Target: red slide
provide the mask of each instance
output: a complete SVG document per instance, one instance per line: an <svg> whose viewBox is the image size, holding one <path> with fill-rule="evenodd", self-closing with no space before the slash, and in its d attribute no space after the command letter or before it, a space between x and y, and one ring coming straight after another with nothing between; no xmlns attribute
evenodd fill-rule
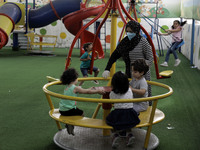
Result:
<svg viewBox="0 0 200 150"><path fill-rule="evenodd" d="M79 31L81 28L83 24L82 25L82 20L83 20L89 17L93 16L97 16L100 11L102 10L105 5L103 4L104 5L94 6L96 7L83 8L80 10L69 14L64 17L63 20L62 20L66 28L71 34L76 35ZM96 35L86 30L84 30L80 36L81 42L81 54L85 53L84 52L84 50L82 48L83 44L89 42L93 42L95 36ZM99 54L99 58L103 58L104 57L104 53L99 37L95 43L94 48Z"/></svg>
<svg viewBox="0 0 200 150"><path fill-rule="evenodd" d="M4 29L3 31L0 27L0 49L7 44L8 40L8 36L7 35L4 31Z"/></svg>

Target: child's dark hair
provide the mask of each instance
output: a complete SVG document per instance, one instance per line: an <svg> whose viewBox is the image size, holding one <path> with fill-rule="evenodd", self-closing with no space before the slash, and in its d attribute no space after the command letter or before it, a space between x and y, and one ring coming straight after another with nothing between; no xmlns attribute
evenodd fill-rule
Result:
<svg viewBox="0 0 200 150"><path fill-rule="evenodd" d="M129 83L128 76L120 71L119 71L115 73L112 78L111 83L112 87L112 91L117 94L124 94L128 91L129 87Z"/></svg>
<svg viewBox="0 0 200 150"><path fill-rule="evenodd" d="M87 42L89 43L85 43L83 46L84 50L87 51L88 46L92 44L92 42Z"/></svg>
<svg viewBox="0 0 200 150"><path fill-rule="evenodd" d="M62 75L61 74L60 81L63 83L61 84L65 84L63 85L69 84L74 81L78 78L78 74L74 68L70 68L66 70L65 70Z"/></svg>
<svg viewBox="0 0 200 150"><path fill-rule="evenodd" d="M185 25L187 22L188 21L181 22L178 20L174 20L174 22L177 22L181 27ZM172 24L172 29L174 29L174 26Z"/></svg>
<svg viewBox="0 0 200 150"><path fill-rule="evenodd" d="M131 65L131 67L134 67L134 71L138 71L141 72L139 73L144 72L144 75L148 72L149 68L149 67L145 61L144 59L138 59L134 61Z"/></svg>

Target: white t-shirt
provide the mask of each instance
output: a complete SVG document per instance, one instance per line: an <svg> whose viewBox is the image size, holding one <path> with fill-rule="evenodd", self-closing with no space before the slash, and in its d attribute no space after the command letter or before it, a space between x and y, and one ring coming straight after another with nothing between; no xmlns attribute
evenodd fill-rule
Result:
<svg viewBox="0 0 200 150"><path fill-rule="evenodd" d="M133 94L130 88L129 88L127 92L124 94L116 94L112 91L111 90L109 97L110 95L110 99L133 99ZM114 103L114 108L117 109L126 109L133 108L133 103Z"/></svg>
<svg viewBox="0 0 200 150"><path fill-rule="evenodd" d="M135 93L133 93L133 97L135 98L139 98L148 97L148 92L147 88L148 90L148 85L145 78L143 77L139 80L137 80L133 78L130 83L130 86L136 89L145 89L146 91L144 95L142 96ZM137 102L133 103L133 109L137 112L139 113L140 112L147 110L148 106L149 106L149 102L147 101L143 101L145 102Z"/></svg>

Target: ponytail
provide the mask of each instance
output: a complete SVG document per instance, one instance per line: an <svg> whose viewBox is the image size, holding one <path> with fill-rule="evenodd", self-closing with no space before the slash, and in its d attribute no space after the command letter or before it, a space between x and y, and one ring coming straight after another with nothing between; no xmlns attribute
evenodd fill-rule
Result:
<svg viewBox="0 0 200 150"><path fill-rule="evenodd" d="M173 21L176 22L181 26L181 27L185 25L187 22L188 21L181 22L178 20ZM174 29L174 26L172 24L172 29Z"/></svg>
<svg viewBox="0 0 200 150"><path fill-rule="evenodd" d="M180 25L181 27L185 25L187 22L188 21L183 21L185 22L181 22Z"/></svg>

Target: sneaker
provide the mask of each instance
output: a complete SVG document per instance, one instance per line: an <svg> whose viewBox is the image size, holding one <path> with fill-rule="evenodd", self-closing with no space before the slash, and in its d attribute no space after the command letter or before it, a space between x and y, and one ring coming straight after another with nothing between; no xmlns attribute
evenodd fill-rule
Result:
<svg viewBox="0 0 200 150"><path fill-rule="evenodd" d="M176 59L175 62L174 66L176 66L176 67L180 64L181 60L180 59Z"/></svg>
<svg viewBox="0 0 200 150"><path fill-rule="evenodd" d="M92 81L96 84L98 84L100 83L96 80L94 80Z"/></svg>
<svg viewBox="0 0 200 150"><path fill-rule="evenodd" d="M74 137L74 127L75 126L71 125L66 124L65 126L67 130L68 134L72 134Z"/></svg>
<svg viewBox="0 0 200 150"><path fill-rule="evenodd" d="M135 138L132 133L129 133L127 137L127 146L132 146L134 143Z"/></svg>
<svg viewBox="0 0 200 150"><path fill-rule="evenodd" d="M168 67L168 63L167 62L163 62L165 63L160 64L160 66L167 67Z"/></svg>
<svg viewBox="0 0 200 150"><path fill-rule="evenodd" d="M113 136L112 143L112 148L117 148L119 145L120 136L118 134L114 134Z"/></svg>

